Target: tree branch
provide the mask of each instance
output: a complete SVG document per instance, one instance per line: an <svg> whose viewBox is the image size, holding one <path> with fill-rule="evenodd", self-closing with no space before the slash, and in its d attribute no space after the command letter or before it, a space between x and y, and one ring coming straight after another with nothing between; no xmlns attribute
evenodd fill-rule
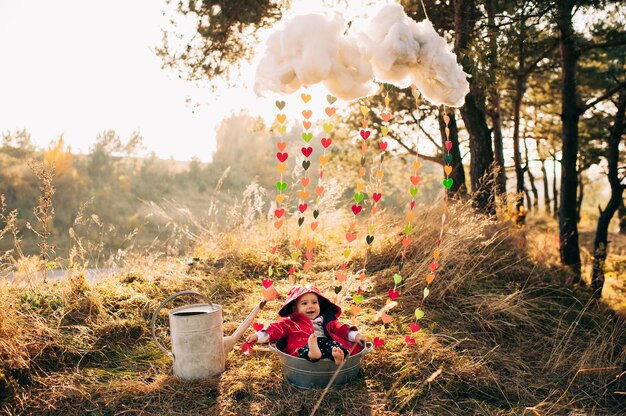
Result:
<svg viewBox="0 0 626 416"><path fill-rule="evenodd" d="M437 149L441 148L441 144L440 146L425 129L421 126L421 122L415 116L411 110L410 115L417 125L418 127L430 141L434 144Z"/></svg>
<svg viewBox="0 0 626 416"><path fill-rule="evenodd" d="M579 48L579 52L586 52L590 50L596 49L600 49L613 47L626 45L626 39L618 39L599 43L594 43L596 44L589 43L580 47Z"/></svg>
<svg viewBox="0 0 626 416"><path fill-rule="evenodd" d="M408 146L399 138L395 135L390 134L390 137L397 142L411 154L416 155L420 158L424 160L430 161L441 165L444 165L443 160L442 162L441 158L427 155L424 155L414 150Z"/></svg>
<svg viewBox="0 0 626 416"><path fill-rule="evenodd" d="M600 102L605 100L610 97L617 92L626 87L626 82L622 82L601 96L586 104L581 108L578 109L580 116L589 109L593 107Z"/></svg>

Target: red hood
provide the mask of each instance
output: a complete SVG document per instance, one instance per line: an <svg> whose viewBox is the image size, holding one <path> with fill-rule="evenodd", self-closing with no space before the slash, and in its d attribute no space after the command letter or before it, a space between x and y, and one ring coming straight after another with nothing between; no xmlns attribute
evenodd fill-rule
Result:
<svg viewBox="0 0 626 416"><path fill-rule="evenodd" d="M323 315L329 311L338 319L342 311L340 307L332 302L324 296L318 288L312 285L308 284L305 286L300 286L302 285L295 286L290 290L284 303L279 312L280 316L286 317L293 313L293 302L302 295L309 293L315 293L318 297L320 301L320 314Z"/></svg>

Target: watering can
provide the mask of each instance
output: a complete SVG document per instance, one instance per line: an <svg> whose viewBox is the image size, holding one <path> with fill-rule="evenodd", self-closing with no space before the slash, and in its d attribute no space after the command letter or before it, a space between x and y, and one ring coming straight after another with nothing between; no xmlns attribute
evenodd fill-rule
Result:
<svg viewBox="0 0 626 416"><path fill-rule="evenodd" d="M239 326L231 336L223 337L222 310L221 305L214 304L204 295L191 291L181 291L170 296L162 302L154 313L151 322L151 329L153 338L160 349L173 358L173 371L174 375L186 380L194 380L207 378L219 374L225 370L225 356L234 346L237 341L251 324L258 313L265 305L266 301L262 300ZM160 311L167 303L176 298L184 295L192 295L200 298L206 302L182 306L169 311L170 336L172 348L171 352L162 345L158 340L155 333L155 322Z"/></svg>

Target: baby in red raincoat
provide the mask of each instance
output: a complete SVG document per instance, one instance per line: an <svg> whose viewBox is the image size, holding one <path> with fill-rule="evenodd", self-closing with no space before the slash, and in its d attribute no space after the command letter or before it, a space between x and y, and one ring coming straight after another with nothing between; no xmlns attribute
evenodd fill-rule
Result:
<svg viewBox="0 0 626 416"><path fill-rule="evenodd" d="M315 362L322 358L332 359L339 366L350 353L357 353L362 349L360 344L367 341L365 336L357 331L356 327L340 323L338 319L341 314L341 308L330 301L313 285L294 286L289 292L286 300L279 311L279 315L285 318L271 324L265 329L247 337L246 341L250 343L256 342L263 343L285 339L287 344L282 351L288 354Z"/></svg>

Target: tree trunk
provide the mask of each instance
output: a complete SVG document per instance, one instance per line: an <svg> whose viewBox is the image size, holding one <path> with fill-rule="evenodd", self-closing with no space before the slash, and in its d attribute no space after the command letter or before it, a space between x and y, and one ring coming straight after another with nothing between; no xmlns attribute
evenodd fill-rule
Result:
<svg viewBox="0 0 626 416"><path fill-rule="evenodd" d="M448 111L448 115L450 119L448 124L449 132L449 138L452 143L450 154L452 158L450 164L454 168L449 176L449 177L453 179L453 183L450 189L451 194L456 196L463 197L467 195L466 181L465 176L464 169L461 158L458 135L458 128L455 115L453 111ZM443 153L446 154L445 147L446 136L445 133L445 123L443 118L445 111L440 107L439 112L438 120L442 139Z"/></svg>
<svg viewBox="0 0 626 416"><path fill-rule="evenodd" d="M549 185L547 175L547 171L545 165L545 159L540 159L541 163L542 179L543 184L544 202L544 208L547 215L551 214L550 200L549 193Z"/></svg>
<svg viewBox="0 0 626 416"><path fill-rule="evenodd" d="M562 82L562 146L560 204L559 215L560 239L560 258L562 263L570 268L573 274L573 283L579 283L581 275L581 264L578 237L576 204L577 178L578 127L579 111L577 104L576 73L578 54L575 47L574 31L572 23L573 0L563 0L558 3L557 24L559 28Z"/></svg>
<svg viewBox="0 0 626 416"><path fill-rule="evenodd" d="M578 177L578 189L576 205L577 209L577 223L580 223L581 218L581 214L582 204L584 196L584 184L582 174L582 172L579 172Z"/></svg>
<svg viewBox="0 0 626 416"><path fill-rule="evenodd" d="M626 107L626 89L620 92L614 124L611 130L607 151L608 173L608 177L611 189L611 197L605 209L600 211L594 243L593 272L591 282L591 286L595 298L600 298L605 280L604 273L604 266L607 255L608 247L608 230L611 219L622 202L623 187L618 176L619 146L624 124L624 115Z"/></svg>
<svg viewBox="0 0 626 416"><path fill-rule="evenodd" d="M552 211L554 219L558 218L559 210L558 211L559 194L557 186L557 162L556 153L552 154L553 158L553 211Z"/></svg>
<svg viewBox="0 0 626 416"><path fill-rule="evenodd" d="M488 172L493 161L493 151L491 145L491 134L487 125L484 112L479 104L481 100L480 87L476 85L475 77L469 79L470 91L465 98L465 105L459 109L470 137L470 149L471 161L470 168L471 190L474 194L474 200L478 209L490 215L495 215L495 206L493 202L493 191L488 184L483 184L483 179ZM455 17L454 21L455 31L455 53L460 56L463 69L468 73L473 73L473 66L469 60L467 50L469 43L470 33L474 27L477 16L475 0L454 0L454 7Z"/></svg>
<svg viewBox="0 0 626 416"><path fill-rule="evenodd" d="M532 210L532 206L533 200L531 195L527 187L524 187L523 190L523 195L525 195L525 201L524 201L526 205L525 208L527 212L530 212ZM519 205L518 208L519 210Z"/></svg>
<svg viewBox="0 0 626 416"><path fill-rule="evenodd" d="M619 233L623 235L626 234L626 205L624 204L623 197L620 201L620 202L618 210L619 220Z"/></svg>
<svg viewBox="0 0 626 416"><path fill-rule="evenodd" d="M529 180L531 188L534 197L532 203L527 205L531 206L538 213L538 204L539 199L538 190L535 184L535 179L530 168L529 164L528 147L527 148L526 134L524 134L523 140L524 144L525 154L525 164L526 168L525 169L528 175Z"/></svg>
<svg viewBox="0 0 626 416"><path fill-rule="evenodd" d="M499 169L496 180L498 194L506 195L506 178L501 119L500 94L499 94L497 74L499 68L497 40L498 36L498 28L495 22L496 7L495 0L486 0L485 5L488 17L489 37L489 46L490 50L489 55L489 71L491 88L489 89L491 101L491 105L490 116L492 124L493 138L494 160Z"/></svg>

